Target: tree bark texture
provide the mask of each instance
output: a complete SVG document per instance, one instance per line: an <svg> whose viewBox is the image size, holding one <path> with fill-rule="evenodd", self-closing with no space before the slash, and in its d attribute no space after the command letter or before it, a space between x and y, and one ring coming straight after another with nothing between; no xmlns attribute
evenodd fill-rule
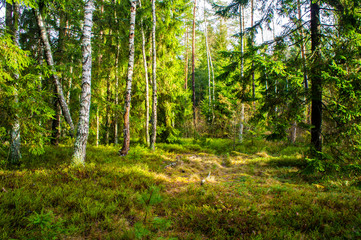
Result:
<svg viewBox="0 0 361 240"><path fill-rule="evenodd" d="M115 59L115 106L116 106L114 114L114 144L117 145L118 145L118 136L119 116L119 112L117 107L119 103L119 60L120 48L119 39L117 36L116 39L115 38L117 49ZM118 21L116 8L115 1L113 1L114 7L114 17L116 25L118 25Z"/></svg>
<svg viewBox="0 0 361 240"><path fill-rule="evenodd" d="M255 87L256 89L255 82L255 76L254 67L254 63L252 60L252 92L253 104L253 108L254 112L256 108L255 97ZM251 0L251 26L253 26L254 22L254 0Z"/></svg>
<svg viewBox="0 0 361 240"><path fill-rule="evenodd" d="M17 112L15 112L13 121L12 125L11 134L10 157L9 162L14 165L19 164L21 157L20 146L21 148L21 141L20 122L19 117ZM19 6L17 2L12 5L6 2L6 22L8 30L12 36L15 45L19 46L19 31L18 27L19 17ZM17 71L14 75L15 81L14 83L13 94L15 106L19 105L19 98L18 94L17 81L19 78L19 74Z"/></svg>
<svg viewBox="0 0 361 240"><path fill-rule="evenodd" d="M241 82L243 81L244 69L243 49L243 13L242 15L243 10L242 6L240 6L239 10L240 32L240 41L241 61L240 78ZM239 138L239 142L243 142L244 126L245 112L245 108L244 103L241 103L241 110L240 123Z"/></svg>
<svg viewBox="0 0 361 240"><path fill-rule="evenodd" d="M124 120L124 136L122 149L119 152L120 155L123 156L127 155L130 147L130 126L129 119L130 115L131 99L131 94L132 82L134 63L134 48L135 50L134 41L135 29L136 7L136 0L131 0L131 7L130 11L131 13L130 18L130 22L129 45L129 58L127 78L125 98L124 103L125 101Z"/></svg>
<svg viewBox="0 0 361 240"><path fill-rule="evenodd" d="M64 97L62 86L56 73L55 66L51 49L47 33L43 19L39 9L34 9L34 11L37 21L38 26L40 30L41 40L42 38L43 46L45 47L46 59L47 63L51 69L53 73L53 78L59 100L60 105L66 121L69 125L71 130L71 135L73 135L74 131L74 126L70 113L68 106Z"/></svg>
<svg viewBox="0 0 361 240"><path fill-rule="evenodd" d="M55 146L58 146L60 138L61 133L60 129L61 119L61 113L62 115L61 107L59 103L59 99L56 94L56 90L54 88L55 94L55 95L53 98L53 105L55 109L55 115L52 121L52 135L50 143Z"/></svg>
<svg viewBox="0 0 361 240"><path fill-rule="evenodd" d="M196 106L195 87L195 26L196 4L196 0L194 0L193 16L193 20L192 37L192 93L193 111L193 124L195 130L196 128Z"/></svg>
<svg viewBox="0 0 361 240"><path fill-rule="evenodd" d="M311 98L312 102L311 111L311 122L312 126L311 133L311 150L313 157L318 156L318 152L322 152L322 138L321 134L322 118L322 82L320 69L319 65L320 57L319 45L320 47L320 21L319 10L320 10L318 2L311 1L311 6L311 47L312 55L310 72L311 88Z"/></svg>
<svg viewBox="0 0 361 240"><path fill-rule="evenodd" d="M99 146L99 124L100 126L99 121L99 109L97 106L96 115L96 146Z"/></svg>
<svg viewBox="0 0 361 240"><path fill-rule="evenodd" d="M115 62L115 106L118 106L119 102L119 69L118 71L119 65L119 58L120 46L118 42L117 43L117 50ZM115 108L115 113L114 132L114 144L117 145L118 143L118 130L119 118L119 114L117 108Z"/></svg>
<svg viewBox="0 0 361 240"><path fill-rule="evenodd" d="M239 141L242 142L243 142L244 127L245 111L245 106L243 102L241 105L241 109L240 124L239 137Z"/></svg>
<svg viewBox="0 0 361 240"><path fill-rule="evenodd" d="M152 35L152 47L153 59L152 74L153 82L152 80L153 86L153 90L152 117L152 132L150 144L150 149L155 150L156 137L157 131L156 133L157 127L157 92L156 71L156 11L155 0L152 0L152 14L153 18Z"/></svg>
<svg viewBox="0 0 361 240"><path fill-rule="evenodd" d="M107 100L106 107L106 116L105 131L106 129L105 136L105 143L107 146L110 142L110 124L111 126L110 119L110 103L111 99L110 82L110 76L108 73L107 79L106 86L107 84L107 88L106 95L107 93L106 100Z"/></svg>
<svg viewBox="0 0 361 240"><path fill-rule="evenodd" d="M204 16L205 30L204 28L205 39L206 51L207 61L208 79L208 91L209 97L208 95L209 101L209 110L211 110L212 99L211 96L211 76L210 65L210 61L208 39L207 27L206 10L206 0L204 0Z"/></svg>
<svg viewBox="0 0 361 240"><path fill-rule="evenodd" d="M185 78L184 89L185 89L189 88L187 87L188 83L188 27L186 27L185 39L186 45L185 60Z"/></svg>
<svg viewBox="0 0 361 240"><path fill-rule="evenodd" d="M82 50L83 57L82 62L83 63L82 70L82 86L81 90L79 119L77 130L76 139L74 146L74 152L72 162L75 165L85 165L86 148L89 131L89 119L90 115L91 95L91 81L92 59L91 35L92 31L93 21L93 12L95 8L93 0L88 0L85 5L84 10L84 25L83 29Z"/></svg>
<svg viewBox="0 0 361 240"><path fill-rule="evenodd" d="M306 64L305 49L304 38L303 40L304 35L303 28L301 28L301 36L302 40L301 41L301 55L303 67L304 75L304 86L307 91L308 89L308 82L307 73ZM298 13L299 27L301 27L302 23L301 7L300 0L297 0L298 8Z"/></svg>
<svg viewBox="0 0 361 240"><path fill-rule="evenodd" d="M145 46L146 42L145 37L143 23L143 19L141 19L141 28L142 42L142 46L143 64L144 68L145 86L145 106L146 114L145 112L146 117L145 122L145 132L146 144L148 148L150 145L149 125L149 88L148 69L146 53L146 49ZM140 3L141 5L141 1L139 1Z"/></svg>

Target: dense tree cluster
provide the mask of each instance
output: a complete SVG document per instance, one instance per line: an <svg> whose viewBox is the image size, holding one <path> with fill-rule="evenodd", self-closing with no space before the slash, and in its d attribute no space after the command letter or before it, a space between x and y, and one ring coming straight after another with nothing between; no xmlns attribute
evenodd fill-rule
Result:
<svg viewBox="0 0 361 240"><path fill-rule="evenodd" d="M9 163L18 164L25 148L34 154L42 154L45 144L74 144L73 164L84 164L87 142L94 145L123 144L119 155L126 155L132 143L138 141L154 149L157 142L175 142L182 137L210 137L233 138L241 144L244 138L258 136L271 140L289 141L292 145L300 141L310 143L309 157L316 165L326 159L336 162L357 163L361 155L360 121L361 115L360 57L361 49L361 3L357 0L304 0L282 1L263 0L199 1L185 0L141 1L91 0L79 1L71 0L53 1L49 0L21 1L1 0L1 9L4 14L1 19L0 32L0 142L8 152ZM264 40L264 32L273 33L273 38Z"/></svg>

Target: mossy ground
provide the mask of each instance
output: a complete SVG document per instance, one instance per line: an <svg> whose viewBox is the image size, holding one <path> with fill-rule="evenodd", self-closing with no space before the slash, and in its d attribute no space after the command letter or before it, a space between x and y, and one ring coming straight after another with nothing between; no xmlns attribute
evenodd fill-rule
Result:
<svg viewBox="0 0 361 240"><path fill-rule="evenodd" d="M120 158L117 154L118 148L109 146L87 147L87 165L83 168L70 168L72 148L68 146L48 147L45 154L41 156L24 155L22 165L15 169L8 168L3 160L0 170L0 239L356 239L361 238L361 208L360 179L356 174L335 176L319 173L306 174L303 170L307 164L303 156L306 148L262 141L251 141L235 145L232 141L212 139L202 139L198 141L183 140L178 144L157 144L157 150L153 152L139 145L132 147L128 156Z"/></svg>

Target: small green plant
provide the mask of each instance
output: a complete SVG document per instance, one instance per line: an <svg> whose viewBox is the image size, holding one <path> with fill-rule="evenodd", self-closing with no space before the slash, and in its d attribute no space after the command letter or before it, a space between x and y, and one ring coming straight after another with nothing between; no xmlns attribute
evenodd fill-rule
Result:
<svg viewBox="0 0 361 240"><path fill-rule="evenodd" d="M27 226L33 229L34 229L34 238L30 238L33 239L37 239L50 240L61 239L61 235L66 233L66 231L63 227L63 221L59 218L56 220L54 215L52 211L45 213L42 209L41 213L39 213L35 212L26 219L30 222Z"/></svg>
<svg viewBox="0 0 361 240"><path fill-rule="evenodd" d="M143 222L144 224L145 222L146 224L148 215L150 215L153 207L154 206L160 203L162 200L159 187L155 186L151 186L150 188L143 193L138 196L138 200L140 204L144 207L145 211L145 216Z"/></svg>
<svg viewBox="0 0 361 240"><path fill-rule="evenodd" d="M223 160L222 164L226 167L231 167L232 165L232 161L230 157L229 153L226 153Z"/></svg>
<svg viewBox="0 0 361 240"><path fill-rule="evenodd" d="M153 207L160 203L162 200L159 187L153 185L149 189L142 193L138 195L138 200L140 204L141 204L145 211L145 215L143 220L136 223L133 228L133 237L137 239L146 239L150 237L153 233L157 233L159 231L164 231L171 227L171 221L168 220L161 217L156 216L152 217L153 211Z"/></svg>

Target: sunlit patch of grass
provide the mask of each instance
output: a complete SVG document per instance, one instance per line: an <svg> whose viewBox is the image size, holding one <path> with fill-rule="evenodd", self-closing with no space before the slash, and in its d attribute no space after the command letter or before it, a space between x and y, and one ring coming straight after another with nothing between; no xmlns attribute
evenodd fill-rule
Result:
<svg viewBox="0 0 361 240"><path fill-rule="evenodd" d="M360 178L337 178L318 173L308 174L303 173L306 163L303 156L303 147L283 145L256 139L236 144L233 151L233 141L219 139L181 140L179 144L159 144L155 151L151 151L141 145L133 146L126 157L118 157L118 148L111 146L88 147L85 168L70 168L72 146L48 147L46 154L38 157L25 154L21 167L11 169L0 167L0 239L44 239L54 237L58 239L135 239L140 236L144 239L341 239L357 239L361 237ZM151 196L155 185L158 190L156 195L162 200L153 205L139 202L139 196ZM37 218L42 218L45 232L37 222Z"/></svg>

